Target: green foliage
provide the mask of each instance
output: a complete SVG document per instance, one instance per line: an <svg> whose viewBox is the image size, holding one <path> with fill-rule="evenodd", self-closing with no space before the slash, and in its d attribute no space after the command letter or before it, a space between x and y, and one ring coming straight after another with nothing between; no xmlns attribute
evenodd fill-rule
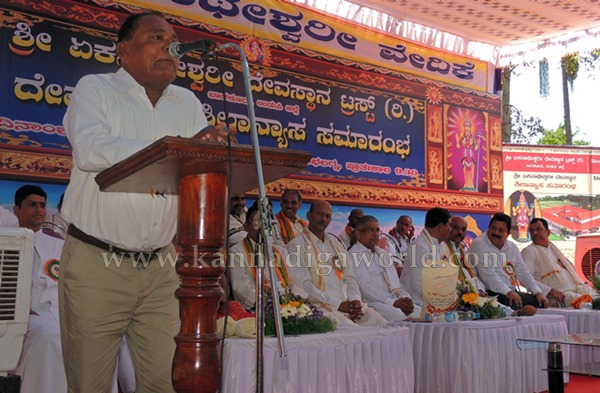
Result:
<svg viewBox="0 0 600 393"><path fill-rule="evenodd" d="M299 318L295 320L287 318L283 318L283 329L285 335L295 335L319 333L334 331L336 326L332 319L326 317L319 320L311 320L307 318ZM270 336L276 336L275 318L265 318L265 335Z"/></svg>
<svg viewBox="0 0 600 393"><path fill-rule="evenodd" d="M573 85L573 81L578 77L580 57L578 53L570 53L565 55L561 59L561 66L564 71L572 91Z"/></svg>
<svg viewBox="0 0 600 393"><path fill-rule="evenodd" d="M594 275L588 277L589 280L592 285L596 290L596 291L600 291L600 277L598 277Z"/></svg>
<svg viewBox="0 0 600 393"><path fill-rule="evenodd" d="M566 134L564 124L561 123L556 130L549 130L542 127L541 138L537 140L537 144L542 145L566 145ZM573 139L573 145L577 145L584 146L590 145L590 141L581 140L577 140ZM573 133L573 138L578 134L580 130L579 129Z"/></svg>
<svg viewBox="0 0 600 393"><path fill-rule="evenodd" d="M592 285L596 291L600 293L600 278L594 275L588 277L589 280ZM595 311L596 310L600 309L600 298L594 298L592 301L592 307Z"/></svg>
<svg viewBox="0 0 600 393"><path fill-rule="evenodd" d="M457 293L458 299L456 311L465 312L471 311L480 317L480 319L491 319L502 318L505 313L495 297L479 296L475 282L469 278L468 280L457 282Z"/></svg>

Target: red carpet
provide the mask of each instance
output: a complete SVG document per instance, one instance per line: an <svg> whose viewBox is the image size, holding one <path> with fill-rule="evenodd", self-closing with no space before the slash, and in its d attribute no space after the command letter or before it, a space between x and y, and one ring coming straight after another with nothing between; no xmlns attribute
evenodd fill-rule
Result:
<svg viewBox="0 0 600 393"><path fill-rule="evenodd" d="M571 374L569 377L569 382L565 388L565 393L589 393L600 392L600 378L580 375Z"/></svg>
<svg viewBox="0 0 600 393"><path fill-rule="evenodd" d="M600 378L580 375L571 374L569 377L569 383L565 386L564 393L600 393ZM543 393L548 393L547 392L541 392Z"/></svg>

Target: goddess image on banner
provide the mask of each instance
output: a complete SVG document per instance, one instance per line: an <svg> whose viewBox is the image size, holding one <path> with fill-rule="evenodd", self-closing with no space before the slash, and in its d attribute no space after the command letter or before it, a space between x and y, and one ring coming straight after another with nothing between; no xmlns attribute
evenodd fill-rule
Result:
<svg viewBox="0 0 600 393"><path fill-rule="evenodd" d="M487 123L485 114L479 111L463 108L450 106L445 108L447 112L447 137L446 148L448 152L448 189L477 192L486 192L488 183L487 170Z"/></svg>
<svg viewBox="0 0 600 393"><path fill-rule="evenodd" d="M542 216L540 206L536 198L531 192L523 190L519 190L512 193L506 201L505 206L505 213L511 216L512 222L511 235L515 241L526 243L530 241L529 228L530 221L534 218Z"/></svg>

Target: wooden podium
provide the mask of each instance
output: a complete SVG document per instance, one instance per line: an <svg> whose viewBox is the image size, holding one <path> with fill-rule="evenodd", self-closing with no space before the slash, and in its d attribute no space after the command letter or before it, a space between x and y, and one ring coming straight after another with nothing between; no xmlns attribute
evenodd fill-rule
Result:
<svg viewBox="0 0 600 393"><path fill-rule="evenodd" d="M95 179L102 191L152 194L159 198L161 194L179 194L179 204L177 237L181 252L175 267L181 279L176 295L179 299L181 327L175 339L177 347L173 361L172 379L175 392L215 392L219 389L220 373L220 335L216 333L216 314L223 291L218 281L224 270L226 226L228 221L227 201L230 165L232 174L231 194L241 193L258 187L254 155L252 146L235 144L230 151L226 145L186 138L167 136L99 174ZM267 183L305 168L312 156L306 152L266 148L260 148L264 181Z"/></svg>

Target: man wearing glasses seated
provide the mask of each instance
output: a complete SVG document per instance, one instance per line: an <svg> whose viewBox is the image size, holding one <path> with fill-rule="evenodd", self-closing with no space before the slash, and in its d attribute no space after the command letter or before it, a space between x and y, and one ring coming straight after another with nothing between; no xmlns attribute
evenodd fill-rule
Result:
<svg viewBox="0 0 600 393"><path fill-rule="evenodd" d="M360 218L355 227L355 235L357 242L349 249L350 262L354 265L362 299L389 321L405 320L409 316L419 317L421 311L419 307L415 308L408 292L401 287L400 281L390 255L377 246L379 239L380 231L379 222L375 217L367 215Z"/></svg>

